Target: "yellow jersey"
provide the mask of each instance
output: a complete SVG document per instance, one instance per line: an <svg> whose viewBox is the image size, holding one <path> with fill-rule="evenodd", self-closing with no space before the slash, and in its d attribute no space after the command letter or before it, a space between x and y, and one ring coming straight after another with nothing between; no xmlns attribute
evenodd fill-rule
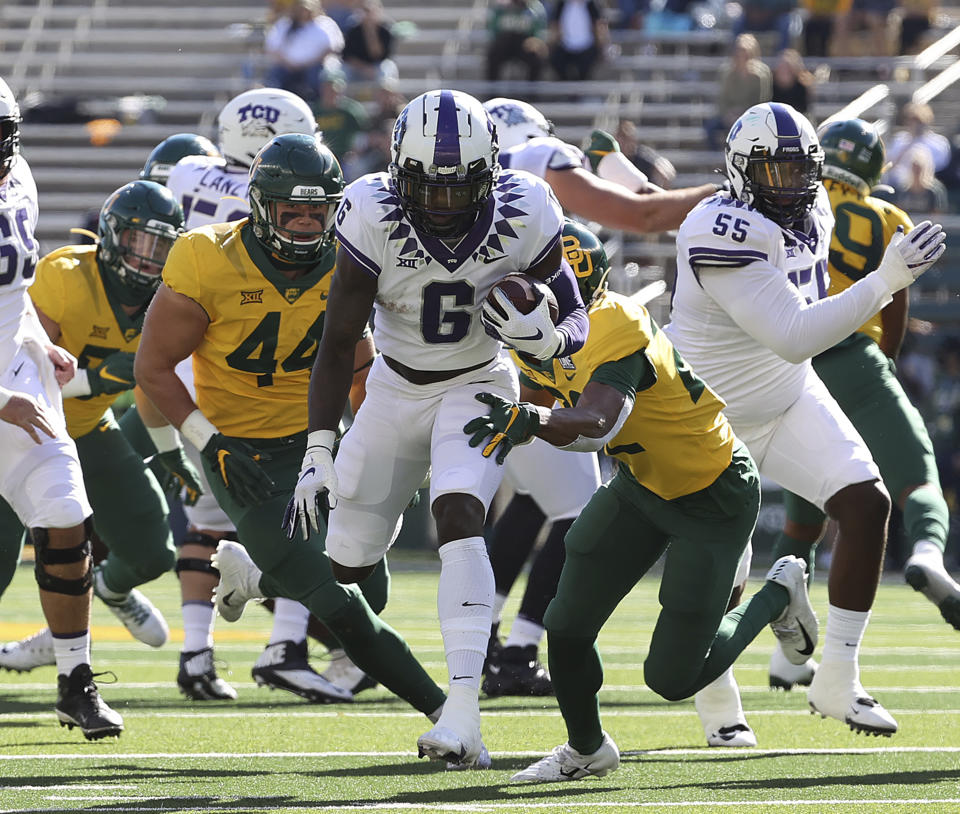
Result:
<svg viewBox="0 0 960 814"><path fill-rule="evenodd" d="M722 412L725 403L689 368L644 307L621 295L608 291L589 308L590 331L585 345L572 356L552 359L534 367L514 354L525 380L551 393L567 407L573 407L591 379L617 386L601 367L642 354L645 359L643 380L627 386L636 393L633 409L620 431L606 446L606 453L619 459L642 485L667 501L693 493L710 486L731 462L736 437Z"/></svg>
<svg viewBox="0 0 960 814"><path fill-rule="evenodd" d="M92 245L76 245L60 248L41 259L36 268L36 278L29 291L35 306L60 326L61 334L57 343L78 358L79 368L97 369L106 357L117 351L135 352L139 345L145 308L132 317L127 315L120 304L115 305L109 300L96 259L96 247ZM109 407L121 394L117 393L64 399L64 409L68 431L71 437L78 438L94 429Z"/></svg>
<svg viewBox="0 0 960 814"><path fill-rule="evenodd" d="M319 344L333 268L333 261L291 281L264 260L259 265L251 255L266 258L244 220L201 227L184 234L176 241L164 267L163 282L174 291L192 299L204 309L210 322L192 358L198 408L225 435L252 438L279 438L307 429L307 398L311 369Z"/></svg>
<svg viewBox="0 0 960 814"><path fill-rule="evenodd" d="M877 268L881 261L885 250L897 227L902 225L907 233L913 228L913 223L907 214L897 207L881 199L862 195L855 187L837 180L829 179L824 181L836 221L829 248L829 295L837 294ZM880 342L884 330L879 311L858 329L876 342Z"/></svg>

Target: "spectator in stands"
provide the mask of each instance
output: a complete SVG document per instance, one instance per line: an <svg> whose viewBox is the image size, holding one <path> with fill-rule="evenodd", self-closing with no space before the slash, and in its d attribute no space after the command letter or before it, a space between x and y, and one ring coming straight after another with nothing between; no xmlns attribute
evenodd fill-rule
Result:
<svg viewBox="0 0 960 814"><path fill-rule="evenodd" d="M934 8L940 4L933 0L900 0L899 5L901 10L900 39L898 52L900 55L915 54L922 50L926 45L925 36L930 29Z"/></svg>
<svg viewBox="0 0 960 814"><path fill-rule="evenodd" d="M559 79L565 81L583 81L589 79L598 61L602 58L609 40L607 24L597 0L557 0L550 22L550 64Z"/></svg>
<svg viewBox="0 0 960 814"><path fill-rule="evenodd" d="M327 0L325 7L325 13L344 31L350 19L357 10L362 2L362 0Z"/></svg>
<svg viewBox="0 0 960 814"><path fill-rule="evenodd" d="M905 188L911 182L911 174L907 158L909 153L916 148L922 148L929 153L935 173L945 169L951 161L951 148L948 140L934 130L934 112L928 104L911 102L904 106L902 113L902 129L894 134L886 151L890 167L882 180L896 189Z"/></svg>
<svg viewBox="0 0 960 814"><path fill-rule="evenodd" d="M803 32L804 40L804 49L807 56L824 57L829 56L831 52L831 43L838 20L845 18L852 8L853 0L801 0L801 7L806 13Z"/></svg>
<svg viewBox="0 0 960 814"><path fill-rule="evenodd" d="M392 124L382 124L368 132L363 146L347 154L342 165L345 181L349 183L365 174L386 171L391 160Z"/></svg>
<svg viewBox="0 0 960 814"><path fill-rule="evenodd" d="M793 49L786 49L780 53L772 75L772 101L786 103L805 115L816 125L808 111L811 104L814 91L815 81L814 77L806 68L800 53Z"/></svg>
<svg viewBox="0 0 960 814"><path fill-rule="evenodd" d="M932 159L928 151L919 145L908 151L906 162L909 172L907 184L896 188L892 200L897 206L912 214L934 214L946 212L948 208L948 200L946 188L934 175Z"/></svg>
<svg viewBox="0 0 960 814"><path fill-rule="evenodd" d="M343 68L348 82L356 82L377 81L386 78L397 78L398 74L397 67L391 58L394 45L394 37L390 23L384 19L381 0L362 0L359 9L350 19L344 33L344 46L342 54Z"/></svg>
<svg viewBox="0 0 960 814"><path fill-rule="evenodd" d="M707 145L714 150L722 149L725 137L733 123L744 111L753 105L768 101L772 98L772 77L770 69L760 59L761 53L758 41L752 34L740 34L734 42L730 60L721 73L716 114L705 122Z"/></svg>
<svg viewBox="0 0 960 814"><path fill-rule="evenodd" d="M741 34L774 31L778 33L777 52L790 47L795 14L796 0L738 0L743 12L734 22L732 28L733 33L738 39Z"/></svg>
<svg viewBox="0 0 960 814"><path fill-rule="evenodd" d="M624 155L642 172L646 175L651 183L664 189L670 188L676 176L676 170L672 163L649 146L641 143L637 127L633 121L626 119L621 119L616 130L615 136Z"/></svg>
<svg viewBox="0 0 960 814"><path fill-rule="evenodd" d="M326 69L320 77L320 97L311 106L315 115L318 129L322 134L323 142L342 163L354 147L357 138L368 130L369 120L363 105L344 94L346 82L343 72L337 69Z"/></svg>
<svg viewBox="0 0 960 814"><path fill-rule="evenodd" d="M370 131L377 130L384 126L392 128L396 120L408 101L399 91L397 80L386 76L378 84L375 90L372 109L368 114Z"/></svg>
<svg viewBox="0 0 960 814"><path fill-rule="evenodd" d="M547 27L547 14L540 0L496 0L489 8L487 25L488 35L486 54L486 78L490 81L499 81L504 66L511 63L520 63L526 67L526 78L530 81L539 81L547 58L548 51L545 39Z"/></svg>
<svg viewBox="0 0 960 814"><path fill-rule="evenodd" d="M891 51L890 24L890 15L897 3L897 0L853 0L852 10L849 16L849 29L853 31L866 30L868 37L866 48L866 55L878 57L889 56Z"/></svg>
<svg viewBox="0 0 960 814"><path fill-rule="evenodd" d="M643 28L645 32L655 34L665 32L676 32L689 31L693 29L694 23L691 11L695 4L694 0L659 0L659 2L649 2L650 9L643 19Z"/></svg>
<svg viewBox="0 0 960 814"><path fill-rule="evenodd" d="M266 76L266 85L274 87L279 87L296 93L309 103L316 101L320 82L320 74L328 62L336 63L344 45L342 33L334 21L322 13L322 6L319 0L294 0L287 15L279 18L266 34L264 49L270 62Z"/></svg>

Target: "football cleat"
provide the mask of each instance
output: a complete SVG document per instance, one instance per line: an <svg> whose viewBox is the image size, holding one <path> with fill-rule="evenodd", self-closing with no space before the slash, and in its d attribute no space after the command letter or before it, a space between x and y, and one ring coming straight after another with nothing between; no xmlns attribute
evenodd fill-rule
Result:
<svg viewBox="0 0 960 814"><path fill-rule="evenodd" d="M88 741L110 736L118 737L124 728L122 717L112 709L101 699L89 664L80 664L75 667L69 676L62 674L58 675L58 697L55 710L61 726L65 726L72 730L74 726L79 727Z"/></svg>
<svg viewBox="0 0 960 814"><path fill-rule="evenodd" d="M577 780L590 776L603 777L620 766L620 757L618 748L608 734L604 732L601 746L592 754L584 755L573 749L568 743L554 748L551 754L512 776L510 782L516 783L537 782L559 782Z"/></svg>
<svg viewBox="0 0 960 814"><path fill-rule="evenodd" d="M774 563L765 579L785 587L790 595L789 603L781 615L771 623L771 628L779 641L784 655L792 664L803 665L814 652L818 638L818 623L816 615L809 601L807 590L807 573L805 563L793 555L787 555Z"/></svg>
<svg viewBox="0 0 960 814"><path fill-rule="evenodd" d="M553 694L552 682L548 672L538 660L536 645L521 646L505 646L494 656L488 656L485 666L482 687L483 692L492 697L509 695L516 696L544 696Z"/></svg>
<svg viewBox="0 0 960 814"><path fill-rule="evenodd" d="M334 649L329 652L330 666L320 675L326 680L339 688L347 690L354 696L365 690L375 688L378 682L353 663L342 649Z"/></svg>
<svg viewBox="0 0 960 814"><path fill-rule="evenodd" d="M204 648L196 651L185 651L180 653L179 669L176 681L180 692L189 699L198 701L211 700L234 700L238 697L236 690L217 675L214 665L212 648Z"/></svg>
<svg viewBox="0 0 960 814"><path fill-rule="evenodd" d="M456 762L447 762L446 769L452 771L475 770L486 770L492 768L492 760L486 747L481 741L481 750L475 761L471 764L466 762L454 763Z"/></svg>
<svg viewBox="0 0 960 814"><path fill-rule="evenodd" d="M52 665L56 664L52 634L47 627L19 641L7 643L0 648L0 667L11 671L22 672L27 672L37 667Z"/></svg>
<svg viewBox="0 0 960 814"><path fill-rule="evenodd" d="M109 596L103 580L102 572L99 566L94 569L93 587L94 593L126 628L136 640L153 647L160 647L165 644L169 636L169 626L161 613L140 590L134 589L119 598Z"/></svg>
<svg viewBox="0 0 960 814"><path fill-rule="evenodd" d="M922 552L915 552L906 562L904 573L905 580L914 590L919 591L939 609L944 620L956 629L960 631L960 587L943 566L942 554L938 551L927 550Z"/></svg>
<svg viewBox="0 0 960 814"><path fill-rule="evenodd" d="M425 757L446 761L449 768L452 764L460 768L484 768L480 763L485 750L479 726L469 727L469 734L461 735L438 721L433 728L419 737L417 742L419 758ZM485 760L490 761L488 752Z"/></svg>
<svg viewBox="0 0 960 814"><path fill-rule="evenodd" d="M307 648L305 639L298 643L288 640L267 645L252 669L252 675L258 686L262 686L289 691L313 703L339 703L353 701L353 695L349 690L335 685L313 670L307 660Z"/></svg>
<svg viewBox="0 0 960 814"><path fill-rule="evenodd" d="M694 695L695 707L703 727L708 746L715 747L752 747L757 745L756 736L745 720L740 698L739 689L733 676L732 669L728 670Z"/></svg>
<svg viewBox="0 0 960 814"><path fill-rule="evenodd" d="M879 702L868 695L854 674L852 680L848 677L841 678L836 675L839 671L848 672L847 664L826 666L821 664L808 690L807 699L812 712L824 718L829 717L845 722L855 733L889 737L897 731L898 724ZM855 665L849 667L856 671Z"/></svg>
<svg viewBox="0 0 960 814"><path fill-rule="evenodd" d="M221 540L211 559L211 564L220 571L220 581L214 590L216 605L220 615L228 622L235 622L241 618L247 601L262 598L259 587L259 581L263 573L255 564L242 545L226 540Z"/></svg>
<svg viewBox="0 0 960 814"><path fill-rule="evenodd" d="M778 642L771 656L769 668L769 685L771 689L782 689L786 691L792 690L793 685L810 686L817 669L817 662L811 658L801 665L795 665L788 661L782 651Z"/></svg>

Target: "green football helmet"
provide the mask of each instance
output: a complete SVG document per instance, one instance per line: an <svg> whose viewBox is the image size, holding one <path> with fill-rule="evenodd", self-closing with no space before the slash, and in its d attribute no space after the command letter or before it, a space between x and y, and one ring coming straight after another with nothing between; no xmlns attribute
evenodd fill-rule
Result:
<svg viewBox="0 0 960 814"><path fill-rule="evenodd" d="M820 142L825 154L823 177L850 184L865 192L878 185L885 162L885 151L881 138L873 126L863 120L854 118L831 123L822 128L819 134Z"/></svg>
<svg viewBox="0 0 960 814"><path fill-rule="evenodd" d="M588 307L606 291L610 266L602 243L598 237L584 225L566 218L562 234L562 245L564 257L572 268L576 277L583 302Z"/></svg>
<svg viewBox="0 0 960 814"><path fill-rule="evenodd" d="M303 265L314 264L335 251L334 225L336 209L343 197L344 181L338 161L318 136L295 133L290 133L274 137L258 152L250 168L249 183L250 221L254 235L267 251L290 263ZM309 214L322 222L323 229L299 230L286 225L302 217L289 208L296 205L315 207L327 206L325 212L315 211Z"/></svg>
<svg viewBox="0 0 960 814"><path fill-rule="evenodd" d="M174 166L184 157L195 155L220 156L220 152L208 138L192 133L178 133L167 138L154 148L147 159L139 175L140 180L149 180L165 185Z"/></svg>
<svg viewBox="0 0 960 814"><path fill-rule="evenodd" d="M178 236L183 230L184 218L180 204L167 188L155 182L138 179L123 186L110 195L101 209L98 226L99 241L97 255L99 265L107 277L111 290L124 305L135 306L145 304L152 296L161 283L161 273L168 254Z"/></svg>

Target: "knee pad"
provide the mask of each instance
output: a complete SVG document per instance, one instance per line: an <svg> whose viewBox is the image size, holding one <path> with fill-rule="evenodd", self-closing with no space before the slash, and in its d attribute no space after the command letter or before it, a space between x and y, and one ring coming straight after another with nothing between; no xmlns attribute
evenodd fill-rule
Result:
<svg viewBox="0 0 960 814"><path fill-rule="evenodd" d="M222 537L217 537L197 531L188 531L183 539L183 544L193 544L216 550L220 539L236 539L225 533Z"/></svg>
<svg viewBox="0 0 960 814"><path fill-rule="evenodd" d="M188 557L178 557L176 561L174 570L179 579L180 574L185 571L210 574L219 579L220 573L218 569L212 565L211 561L202 558Z"/></svg>
<svg viewBox="0 0 960 814"><path fill-rule="evenodd" d="M89 538L90 518L84 521L85 539L81 544L68 548L50 548L49 543L49 531L45 528L30 528L29 535L35 550L35 579L40 589L55 593L77 596L85 595L92 587L92 568L91 545ZM44 566L76 563L86 561L86 569L81 577L70 579L54 576L48 573Z"/></svg>

